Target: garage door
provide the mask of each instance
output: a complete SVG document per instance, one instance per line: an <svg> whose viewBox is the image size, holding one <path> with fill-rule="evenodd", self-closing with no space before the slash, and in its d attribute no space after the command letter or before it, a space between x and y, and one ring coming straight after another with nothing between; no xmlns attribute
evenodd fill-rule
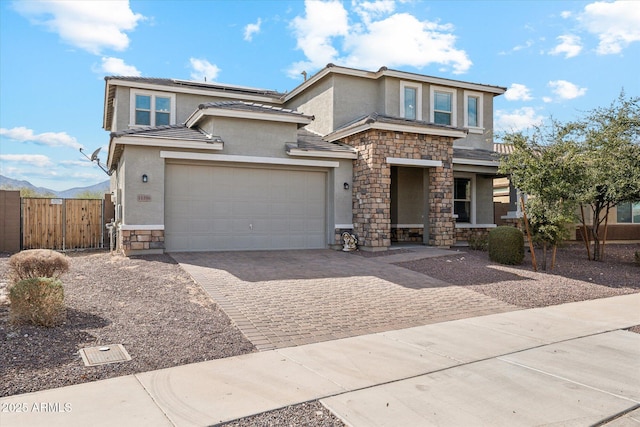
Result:
<svg viewBox="0 0 640 427"><path fill-rule="evenodd" d="M254 250L273 249L302 249L326 247L326 172L318 171L171 164L167 164L165 188L165 244L168 251Z"/></svg>

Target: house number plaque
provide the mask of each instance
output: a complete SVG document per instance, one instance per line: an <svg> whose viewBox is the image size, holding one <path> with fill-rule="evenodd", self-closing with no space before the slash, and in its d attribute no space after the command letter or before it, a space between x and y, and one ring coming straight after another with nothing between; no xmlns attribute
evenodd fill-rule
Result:
<svg viewBox="0 0 640 427"><path fill-rule="evenodd" d="M149 202L153 199L151 199L151 195L143 194L138 194L137 197L137 201L140 202Z"/></svg>

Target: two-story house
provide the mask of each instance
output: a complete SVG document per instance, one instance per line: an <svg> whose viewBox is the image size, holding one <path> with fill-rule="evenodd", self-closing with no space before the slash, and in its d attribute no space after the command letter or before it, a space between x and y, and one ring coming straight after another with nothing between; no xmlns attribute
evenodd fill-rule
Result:
<svg viewBox="0 0 640 427"><path fill-rule="evenodd" d="M426 76L381 68L377 73L329 65L290 92L284 93L221 84L163 79L106 77L104 128L111 132L108 161L117 208L118 248L127 254L178 251L322 248L340 246L344 230L357 234L360 248L367 250L385 250L394 242L409 241L447 247L468 239L471 233L483 233L493 226L493 181L499 164L493 153L493 97L504 93L506 88Z"/></svg>

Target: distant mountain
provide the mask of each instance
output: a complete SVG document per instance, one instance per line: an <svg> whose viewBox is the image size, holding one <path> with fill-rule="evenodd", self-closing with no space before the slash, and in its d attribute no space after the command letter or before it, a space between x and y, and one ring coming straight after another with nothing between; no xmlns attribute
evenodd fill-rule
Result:
<svg viewBox="0 0 640 427"><path fill-rule="evenodd" d="M29 182L24 180L16 180L0 175L0 189L13 189L28 188L39 194L52 194L60 198L72 198L79 194L87 191L92 192L109 192L109 180L90 186L84 187L77 187L62 191L56 191L43 187L36 187Z"/></svg>

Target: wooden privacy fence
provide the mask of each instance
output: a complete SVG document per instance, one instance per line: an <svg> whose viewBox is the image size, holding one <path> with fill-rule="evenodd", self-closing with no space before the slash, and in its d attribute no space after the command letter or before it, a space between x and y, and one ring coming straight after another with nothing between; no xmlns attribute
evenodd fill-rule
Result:
<svg viewBox="0 0 640 427"><path fill-rule="evenodd" d="M98 248L103 248L104 235L103 200L97 199L22 198L22 249L43 249L64 250Z"/></svg>

